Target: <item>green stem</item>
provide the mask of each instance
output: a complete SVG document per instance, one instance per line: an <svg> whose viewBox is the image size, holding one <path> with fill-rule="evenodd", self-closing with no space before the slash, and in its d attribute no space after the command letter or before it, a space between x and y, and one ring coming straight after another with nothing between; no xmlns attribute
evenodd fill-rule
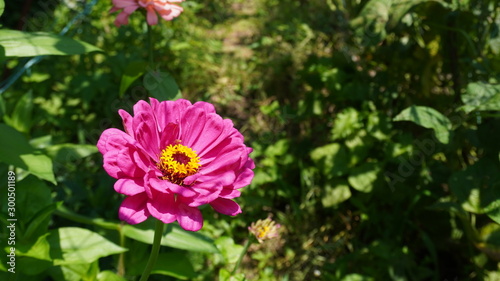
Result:
<svg viewBox="0 0 500 281"><path fill-rule="evenodd" d="M119 256L118 264L117 269L117 275L123 277L125 276L125 253L120 253ZM124 248L125 246L125 235L123 231L122 225L120 225L119 233L120 241L120 246Z"/></svg>
<svg viewBox="0 0 500 281"><path fill-rule="evenodd" d="M235 276L234 275L239 267L241 263L243 258L248 250L248 249L252 242L252 237L249 237L249 238L246 242L242 251L238 259L232 272L231 271L231 276Z"/></svg>
<svg viewBox="0 0 500 281"><path fill-rule="evenodd" d="M161 244L161 240L163 233L164 228L164 224L162 221L158 220L156 222L154 240L153 239L153 244L150 256L148 262L140 279L140 281L144 281L148 280L150 274L157 260L159 251Z"/></svg>
<svg viewBox="0 0 500 281"><path fill-rule="evenodd" d="M153 68L153 62L154 64L153 55L153 33L152 26L148 24L147 26L148 48L149 66L151 68Z"/></svg>

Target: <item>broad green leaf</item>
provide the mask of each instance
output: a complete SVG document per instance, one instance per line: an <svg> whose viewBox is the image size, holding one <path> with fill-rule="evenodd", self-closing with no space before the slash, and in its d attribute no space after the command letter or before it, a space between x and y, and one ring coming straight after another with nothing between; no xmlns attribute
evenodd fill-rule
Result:
<svg viewBox="0 0 500 281"><path fill-rule="evenodd" d="M468 113L475 110L483 111L490 110L500 110L500 85L495 85L478 82L473 83L468 83L466 93L463 94L461 98L464 104L462 107L463 110Z"/></svg>
<svg viewBox="0 0 500 281"><path fill-rule="evenodd" d="M333 143L314 149L310 154L311 158L316 164L321 172L329 178L344 175L348 169L349 159L347 153L347 149L343 146L338 143Z"/></svg>
<svg viewBox="0 0 500 281"><path fill-rule="evenodd" d="M214 241L217 247L227 263L236 263L243 249L243 245L235 244L233 239L231 237L223 236Z"/></svg>
<svg viewBox="0 0 500 281"><path fill-rule="evenodd" d="M120 86L119 92L119 96L122 97L125 92L130 86L133 82L143 75L146 70L147 64L146 62L142 61L133 61L127 65L122 76Z"/></svg>
<svg viewBox="0 0 500 281"><path fill-rule="evenodd" d="M54 265L63 265L78 264L91 263L102 257L121 253L128 250L109 241L100 235L96 233L86 229L75 227L63 227L51 231L47 239L50 245L51 256L54 257Z"/></svg>
<svg viewBox="0 0 500 281"><path fill-rule="evenodd" d="M6 123L22 133L28 133L31 127L32 120L33 104L33 98L32 91L29 91L25 94L18 100L10 118L6 119Z"/></svg>
<svg viewBox="0 0 500 281"><path fill-rule="evenodd" d="M4 0L0 0L0 15L1 17L3 13L5 8L5 4Z"/></svg>
<svg viewBox="0 0 500 281"><path fill-rule="evenodd" d="M76 144L72 144L68 143L69 144L61 144L49 146L45 150L48 156L52 158L54 162L60 163L64 163L71 162L86 157L99 151L95 145Z"/></svg>
<svg viewBox="0 0 500 281"><path fill-rule="evenodd" d="M28 224L28 226L24 234L24 238L26 239L30 239L32 235L38 231L39 232L43 232L47 231L50 217L53 213L62 203L63 202L56 202L58 203L53 203L49 205L41 210L36 214L33 217Z"/></svg>
<svg viewBox="0 0 500 281"><path fill-rule="evenodd" d="M392 121L410 121L416 123L416 124L429 129L433 129L437 139L444 144L448 144L450 136L450 130L452 126L451 121L447 117L443 115L439 112L432 108L423 106L412 106L405 109L396 116Z"/></svg>
<svg viewBox="0 0 500 281"><path fill-rule="evenodd" d="M172 251L174 252L160 253L151 273L155 274L171 276L177 279L183 280L187 280L196 277L195 272L190 260L188 258L183 252L179 251ZM140 275L145 267L148 259L144 259L128 271L129 274Z"/></svg>
<svg viewBox="0 0 500 281"><path fill-rule="evenodd" d="M156 98L161 101L170 100L174 100L178 99L182 97L178 86L176 82L173 77L169 74L164 72L154 71L148 71L145 75L143 80L144 86L148 91L152 97Z"/></svg>
<svg viewBox="0 0 500 281"><path fill-rule="evenodd" d="M476 246L488 255L496 259L500 258L500 225L496 223L489 223L481 228L479 233L481 242Z"/></svg>
<svg viewBox="0 0 500 281"><path fill-rule="evenodd" d="M500 168L496 161L493 161L487 158L481 158L478 162L462 171L459 171L452 174L449 180L450 189L457 199L459 203L465 211L480 214L487 213L494 218L498 219L498 214L500 206L500 186L497 184L500 183L500 175L497 173Z"/></svg>
<svg viewBox="0 0 500 281"><path fill-rule="evenodd" d="M27 242L23 239L21 243L16 243L16 255L18 256L17 261L17 268L19 268L22 273L29 275L37 275L44 271L52 266L52 258L50 254L50 246L47 240L48 232L46 234L39 236L37 240L29 244L24 244Z"/></svg>
<svg viewBox="0 0 500 281"><path fill-rule="evenodd" d="M347 200L351 197L351 192L347 183L347 182L343 181L332 187L331 185L327 184L324 188L324 194L321 200L324 207L327 208L329 207L333 207Z"/></svg>
<svg viewBox="0 0 500 281"><path fill-rule="evenodd" d="M52 160L48 156L41 154L23 154L25 155L20 155L20 157L28 167L27 171L36 176L40 178L48 181L56 185L56 181L54 176L53 169Z"/></svg>
<svg viewBox="0 0 500 281"><path fill-rule="evenodd" d="M102 50L90 44L81 41L58 35L45 32L25 32L14 30L0 30L0 45L4 47L6 57L29 57L45 55L74 55L87 53Z"/></svg>
<svg viewBox="0 0 500 281"><path fill-rule="evenodd" d="M351 172L348 178L348 181L351 186L357 190L363 192L367 192L367 193L372 191L374 186L374 182L377 180L380 169L377 163L366 163L362 165L351 170Z"/></svg>
<svg viewBox="0 0 500 281"><path fill-rule="evenodd" d="M22 134L13 128L4 124L0 124L0 136L9 136L0 138L0 161L10 164L27 171L32 174L40 178L56 184L56 183L52 168L52 161L45 155L37 153Z"/></svg>
<svg viewBox="0 0 500 281"><path fill-rule="evenodd" d="M366 46L375 46L385 39L387 33L385 26L389 19L389 14L392 0L371 0L366 3L358 16L351 21L351 26L354 30L356 37L360 39L362 44Z"/></svg>
<svg viewBox="0 0 500 281"><path fill-rule="evenodd" d="M16 184L17 203L24 208L16 209L16 216L25 229L24 234L26 239L28 232L32 233L36 228L47 229L49 223L48 216L52 212L48 211L53 207L51 192L50 188L41 180L33 176L29 176ZM50 212L47 215L46 212Z"/></svg>
<svg viewBox="0 0 500 281"><path fill-rule="evenodd" d="M71 264L59 266L55 266L49 269L48 272L54 281L71 281L92 280L96 280L97 275L99 271L98 261L91 263L75 264Z"/></svg>
<svg viewBox="0 0 500 281"><path fill-rule="evenodd" d="M106 270L98 273L97 277L97 281L128 281L123 277L119 276L115 273L111 271L107 270Z"/></svg>
<svg viewBox="0 0 500 281"><path fill-rule="evenodd" d="M187 250L191 251L208 252L214 253L219 251L214 245L212 240L198 233L184 230L179 226L174 224L169 224L164 233L161 244L167 246L174 248ZM154 235L154 223L152 220L148 220L140 224L134 225L123 225L123 233L128 237L147 244L152 244Z"/></svg>
<svg viewBox="0 0 500 281"><path fill-rule="evenodd" d="M443 1L437 0L407 0L403 1L393 1L390 11L390 19L388 23L388 28L395 28L396 26L404 15L408 13L411 9L419 4L429 2L435 2L440 4L446 7L447 5L448 4Z"/></svg>

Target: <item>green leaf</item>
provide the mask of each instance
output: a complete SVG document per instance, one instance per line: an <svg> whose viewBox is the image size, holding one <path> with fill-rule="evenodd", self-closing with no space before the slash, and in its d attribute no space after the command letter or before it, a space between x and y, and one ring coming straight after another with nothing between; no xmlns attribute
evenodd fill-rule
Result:
<svg viewBox="0 0 500 281"><path fill-rule="evenodd" d="M449 180L450 189L457 199L462 208L466 211L478 214L488 213L494 220L498 220L498 214L500 206L500 189L498 185L500 181L500 175L497 173L500 168L497 161L494 161L487 158L481 158L478 162L462 171L459 171L452 174Z"/></svg>
<svg viewBox="0 0 500 281"><path fill-rule="evenodd" d="M347 149L343 146L338 143L333 143L314 149L310 154L311 158L317 165L320 171L329 178L344 175L348 169L349 159L347 153Z"/></svg>
<svg viewBox="0 0 500 281"><path fill-rule="evenodd" d="M367 193L372 191L374 186L374 182L377 180L380 169L377 163L366 163L362 165L351 170L348 180L349 184L354 188L359 191Z"/></svg>
<svg viewBox="0 0 500 281"><path fill-rule="evenodd" d="M161 101L170 100L175 100L182 97L178 86L173 77L169 74L164 72L154 71L148 71L144 77L143 83L145 88L150 93L152 97L156 98Z"/></svg>
<svg viewBox="0 0 500 281"><path fill-rule="evenodd" d="M238 273L234 275L233 275L227 270L223 268L219 270L219 281L245 281L246 279L244 274L242 273Z"/></svg>
<svg viewBox="0 0 500 281"><path fill-rule="evenodd" d="M56 183L52 168L52 161L45 155L37 153L22 134L13 128L4 124L0 124L0 135L9 137L4 137L0 138L0 161L1 161L25 170L38 177L56 184Z"/></svg>
<svg viewBox="0 0 500 281"><path fill-rule="evenodd" d="M461 108L467 113L476 110L480 111L495 110L500 110L500 85L495 85L478 82L473 83L468 83L466 92L460 97L465 105Z"/></svg>
<svg viewBox="0 0 500 281"><path fill-rule="evenodd" d="M158 259L152 270L151 274L157 274L171 276L177 279L183 280L187 280L196 277L196 274L190 260L188 258L185 254L179 251L172 251L174 252L160 253ZM135 274L139 275L145 267L148 259L144 259L135 266L127 273L131 274ZM140 272L134 272L140 269Z"/></svg>
<svg viewBox="0 0 500 281"><path fill-rule="evenodd" d="M370 0L363 8L358 16L351 21L351 26L354 30L356 37L360 39L362 44L366 46L374 46L378 44L383 40L384 40L387 34L385 26L389 19L389 13L392 0Z"/></svg>
<svg viewBox="0 0 500 281"><path fill-rule="evenodd" d="M324 207L326 208L333 207L347 200L351 197L351 192L347 183L348 182L341 182L336 185L332 187L331 185L327 184L324 188L324 194L321 200Z"/></svg>
<svg viewBox="0 0 500 281"><path fill-rule="evenodd" d="M429 129L433 129L437 139L444 144L448 144L450 136L450 130L452 126L451 121L447 117L443 115L439 112L432 108L423 106L412 106L405 109L396 116L392 121L410 121L416 123L416 124Z"/></svg>
<svg viewBox="0 0 500 281"><path fill-rule="evenodd" d="M53 169L52 160L48 156L41 154L27 154L23 155L20 155L20 157L28 167L27 171L36 176L40 178L48 181L54 184L58 184L57 183L54 176Z"/></svg>
<svg viewBox="0 0 500 281"><path fill-rule="evenodd" d="M5 4L4 0L0 0L0 16L4 13L5 5Z"/></svg>
<svg viewBox="0 0 500 281"><path fill-rule="evenodd" d="M198 233L186 231L179 226L174 224L169 224L163 235L161 245L168 246L174 248L192 251L207 252L214 253L218 252L217 248L214 245L212 240ZM123 225L123 231L124 235L132 239L148 244L152 244L154 235L154 220L148 220L144 222L136 225Z"/></svg>
<svg viewBox="0 0 500 281"><path fill-rule="evenodd" d="M0 30L0 45L4 47L6 57L29 57L45 55L74 55L87 53L97 51L101 51L99 48L84 42L59 35L43 32L25 32L13 30Z"/></svg>
<svg viewBox="0 0 500 281"><path fill-rule="evenodd" d="M334 125L332 131L332 139L334 140L348 137L354 133L358 130L363 127L363 123L360 122L361 118L357 110L353 108L347 108L336 116Z"/></svg>
<svg viewBox="0 0 500 281"><path fill-rule="evenodd" d="M58 229L52 230L47 240L50 245L51 256L54 257L54 265L63 265L78 264L91 263L102 257L121 253L128 250L109 241L100 235L96 233L86 229L75 227L62 227Z"/></svg>
<svg viewBox="0 0 500 281"><path fill-rule="evenodd" d="M49 146L45 150L48 156L52 158L54 162L61 163L65 163L70 162L81 159L98 152L97 146L93 145L77 144L73 144L67 143L69 144L61 144Z"/></svg>
<svg viewBox="0 0 500 281"><path fill-rule="evenodd" d="M106 270L98 273L97 277L97 281L124 281L128 280L123 277L119 276L115 273L111 271L107 270Z"/></svg>
<svg viewBox="0 0 500 281"><path fill-rule="evenodd" d="M120 85L119 94L120 97L123 97L123 95L133 82L143 75L146 70L147 64L147 62L143 61L133 61L127 65L122 76Z"/></svg>
<svg viewBox="0 0 500 281"><path fill-rule="evenodd" d="M29 91L21 97L16 104L10 118L6 118L6 123L22 133L28 133L31 127L32 120L33 104L33 96L31 91Z"/></svg>
<svg viewBox="0 0 500 281"><path fill-rule="evenodd" d="M233 239L231 237L223 236L214 241L217 247L227 263L236 263L243 250L243 246L238 244L235 244Z"/></svg>
<svg viewBox="0 0 500 281"><path fill-rule="evenodd" d="M56 266L49 269L48 272L54 281L71 281L92 280L96 280L97 275L99 271L99 266L97 261L92 263L76 264L71 264L60 266Z"/></svg>

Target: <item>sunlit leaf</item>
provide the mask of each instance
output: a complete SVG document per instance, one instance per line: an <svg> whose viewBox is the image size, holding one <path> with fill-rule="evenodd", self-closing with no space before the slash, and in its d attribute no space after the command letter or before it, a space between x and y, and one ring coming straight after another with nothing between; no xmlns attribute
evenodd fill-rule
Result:
<svg viewBox="0 0 500 281"><path fill-rule="evenodd" d="M91 263L102 257L120 253L127 251L128 250L113 243L96 233L86 229L75 227L62 227L51 231L49 236L47 239L50 245L51 256L54 257L54 265L61 265Z"/></svg>
<svg viewBox="0 0 500 281"><path fill-rule="evenodd" d="M14 30L0 30L0 44L5 50L5 57L30 57L44 55L74 55L87 53L96 51L100 51L100 49L90 44L63 36L44 32L25 32Z"/></svg>
<svg viewBox="0 0 500 281"><path fill-rule="evenodd" d="M343 175L348 169L349 160L346 148L338 143L332 143L315 149L310 153L311 159L315 162L322 173L328 177L332 177L339 176Z"/></svg>
<svg viewBox="0 0 500 281"><path fill-rule="evenodd" d="M332 207L333 207L347 200L351 197L351 192L348 184L344 180L344 182L339 183L334 186L326 185L324 188L324 194L321 200L322 203L325 208Z"/></svg>
<svg viewBox="0 0 500 281"><path fill-rule="evenodd" d="M373 190L374 184L377 179L380 169L377 163L366 163L358 167L352 169L348 178L348 181L351 186L357 190L363 192L370 192Z"/></svg>
<svg viewBox="0 0 500 281"><path fill-rule="evenodd" d="M451 125L451 121L445 116L436 110L432 108L423 106L412 106L405 109L396 116L393 120L396 121L410 121L415 123L425 128L433 129L437 139L442 143L445 144L449 143Z"/></svg>
<svg viewBox="0 0 500 281"><path fill-rule="evenodd" d="M184 230L179 226L174 224L168 224L168 225L163 236L161 244L165 246L192 251L207 252L218 252L217 248L214 245L212 240L198 233ZM140 224L134 225L123 225L123 233L128 237L147 244L152 244L154 235L154 223L152 220L148 220Z"/></svg>
<svg viewBox="0 0 500 281"><path fill-rule="evenodd" d="M483 111L488 110L500 110L500 85L495 85L478 82L476 83L469 83L467 86L467 91L461 97L464 104L466 104L462 108L468 113L475 110Z"/></svg>
<svg viewBox="0 0 500 281"><path fill-rule="evenodd" d="M9 137L4 137L0 138L0 161L10 164L25 170L34 175L40 178L51 182L55 184L56 183L52 168L52 162L50 158L45 155L36 152L23 135L13 128L4 124L0 124L0 135Z"/></svg>

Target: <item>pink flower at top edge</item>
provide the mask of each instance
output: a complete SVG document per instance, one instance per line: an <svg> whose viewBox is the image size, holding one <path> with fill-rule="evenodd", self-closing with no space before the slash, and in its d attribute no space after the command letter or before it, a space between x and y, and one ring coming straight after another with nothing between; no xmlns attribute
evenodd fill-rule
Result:
<svg viewBox="0 0 500 281"><path fill-rule="evenodd" d="M144 8L147 13L147 23L150 25L156 25L158 22L158 14L165 20L169 21L176 17L180 15L184 8L172 3L179 3L185 0L112 0L113 6L110 12L120 11L114 23L118 27L122 25L127 25L129 16L135 11L139 8Z"/></svg>
<svg viewBox="0 0 500 281"><path fill-rule="evenodd" d="M178 222L182 228L192 231L200 230L204 222L198 206L208 204L219 213L233 216L241 213L241 207L231 199L241 196L239 189L250 184L253 177L254 161L248 156L252 149L246 146L240 132L234 128L231 120L222 118L216 113L213 105L205 102L192 103L184 99L160 102L152 97L149 103L141 100L133 106L134 117L124 110L119 111L126 132L114 128L108 129L103 132L97 144L99 151L103 154L104 162L103 166L107 173L114 178L118 179L114 185L116 191L126 196L119 209L119 218L130 224L137 224L152 216L166 223Z"/></svg>

